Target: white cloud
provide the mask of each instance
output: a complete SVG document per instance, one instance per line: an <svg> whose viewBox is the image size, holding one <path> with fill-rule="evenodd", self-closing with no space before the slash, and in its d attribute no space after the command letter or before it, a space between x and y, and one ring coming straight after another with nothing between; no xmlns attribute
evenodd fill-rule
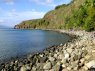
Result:
<svg viewBox="0 0 95 71"><path fill-rule="evenodd" d="M41 18L44 16L45 12L41 12L37 11L34 9L33 9L29 11L18 12L14 9L11 11L6 13L6 16L10 18L28 18L32 19Z"/></svg>
<svg viewBox="0 0 95 71"><path fill-rule="evenodd" d="M5 24L6 26L10 26L8 25L13 26L19 23L24 20L34 19L41 18L45 15L45 12L41 12L37 11L34 9L30 11L17 12L16 10L11 10L13 11L8 12L4 15L2 19L3 19L4 19L5 23L2 24ZM3 22L2 20L0 21Z"/></svg>
<svg viewBox="0 0 95 71"><path fill-rule="evenodd" d="M34 2L37 4L47 6L49 6L53 8L58 5L63 4L63 3L66 4L72 1L70 0L60 0L56 2L53 0L29 0L31 3Z"/></svg>
<svg viewBox="0 0 95 71"><path fill-rule="evenodd" d="M3 23L4 21L5 20L0 20L0 23Z"/></svg>
<svg viewBox="0 0 95 71"><path fill-rule="evenodd" d="M6 13L7 16L9 17L13 17L18 16L16 10L17 9L12 9L11 11Z"/></svg>
<svg viewBox="0 0 95 71"><path fill-rule="evenodd" d="M53 0L46 0L46 3L53 3Z"/></svg>
<svg viewBox="0 0 95 71"><path fill-rule="evenodd" d="M14 5L15 1L16 0L0 0L0 3L5 3L10 5Z"/></svg>
<svg viewBox="0 0 95 71"><path fill-rule="evenodd" d="M53 3L55 2L52 0L28 0L31 2L35 2L36 4L48 6L55 7L57 5Z"/></svg>

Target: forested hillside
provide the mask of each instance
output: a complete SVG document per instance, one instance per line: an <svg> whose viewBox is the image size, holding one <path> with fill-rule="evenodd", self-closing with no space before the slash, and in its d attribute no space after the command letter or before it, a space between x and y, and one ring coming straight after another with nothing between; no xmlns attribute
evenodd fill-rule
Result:
<svg viewBox="0 0 95 71"><path fill-rule="evenodd" d="M29 20L21 22L21 23L15 26L16 29L25 29L29 28L28 29L32 28L36 29L34 28L40 29L44 29L42 28L47 29L71 29L82 30L91 31L95 30L95 0L72 0L74 1L70 1L72 2L68 4L63 4L56 7L55 8L54 10L50 11L47 13L46 14L42 19Z"/></svg>

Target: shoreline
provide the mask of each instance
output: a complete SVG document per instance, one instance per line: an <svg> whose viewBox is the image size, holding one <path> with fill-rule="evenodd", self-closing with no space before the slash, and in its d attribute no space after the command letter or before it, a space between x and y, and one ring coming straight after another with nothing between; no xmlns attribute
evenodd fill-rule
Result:
<svg viewBox="0 0 95 71"><path fill-rule="evenodd" d="M95 35L93 35L94 32L89 33L84 31L74 31L58 30L50 30L52 31L56 31L61 33L65 33L72 36L74 35L79 36L77 39L71 40L63 45L61 44L58 46L54 46L47 48L42 52L38 53L32 55L32 54L27 56L26 58L19 60L21 59L17 59L4 64L4 63L0 65L0 71L27 71L27 70L30 71L30 70L33 71L88 71L88 69L89 69L93 66L95 66L95 57L94 57L95 55L91 55L95 53L94 46L95 48Z"/></svg>

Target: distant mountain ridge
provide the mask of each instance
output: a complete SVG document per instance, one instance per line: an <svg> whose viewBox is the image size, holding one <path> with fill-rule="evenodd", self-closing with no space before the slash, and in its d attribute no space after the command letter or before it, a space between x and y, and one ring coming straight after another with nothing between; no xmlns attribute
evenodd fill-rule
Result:
<svg viewBox="0 0 95 71"><path fill-rule="evenodd" d="M44 29L42 28L47 29L74 29L83 30L90 31L95 30L95 0L72 0L71 3L67 4L63 4L56 7L54 10L50 11L47 13L45 15L42 19L29 20L21 22L21 23L17 25L16 24L14 28L17 29L28 29L32 28L36 29L34 28L40 29Z"/></svg>

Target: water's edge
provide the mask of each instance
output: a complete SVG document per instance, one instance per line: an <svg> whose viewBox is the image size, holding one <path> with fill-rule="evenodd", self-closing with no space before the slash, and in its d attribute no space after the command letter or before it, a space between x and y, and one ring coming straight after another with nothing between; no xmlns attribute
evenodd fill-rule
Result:
<svg viewBox="0 0 95 71"><path fill-rule="evenodd" d="M93 49L95 45L95 32L93 33L94 32L89 33L84 31L71 31L63 30L59 30L59 32L68 34L72 36L73 36L73 35L77 37L76 39L73 38L72 40L68 42L63 45L61 44L58 46L53 46L46 49L42 52L34 54L35 55L29 54L31 55L26 56L26 58L19 59L13 60L12 59L9 63L5 63L1 65L0 66L0 70L6 70L15 71L13 70L20 71L28 71L26 70L31 71L31 70L34 71L47 71L45 70L52 71L64 71L62 70L71 71L89 71L89 70L91 71L95 68L90 68L93 67L95 65L95 49ZM93 53L94 55L92 55Z"/></svg>
<svg viewBox="0 0 95 71"><path fill-rule="evenodd" d="M27 56L31 55L35 55L41 53L42 53L47 50L50 50L52 48L64 45L64 44L61 43L60 45L55 45L48 47L46 47L46 48L42 50L37 52L33 52L22 56L18 56L14 58L15 57L12 57L8 59L4 59L0 61L0 64L4 63L8 63L15 60L22 60L27 58ZM75 35L69 34L65 32L64 33L59 31L59 30L46 29L36 29L38 30L51 31L56 32L60 34L63 34L64 36L64 34L70 37L70 40L68 42L64 42L67 43L72 41L72 40L77 38L77 36ZM22 30L24 30L23 28Z"/></svg>

